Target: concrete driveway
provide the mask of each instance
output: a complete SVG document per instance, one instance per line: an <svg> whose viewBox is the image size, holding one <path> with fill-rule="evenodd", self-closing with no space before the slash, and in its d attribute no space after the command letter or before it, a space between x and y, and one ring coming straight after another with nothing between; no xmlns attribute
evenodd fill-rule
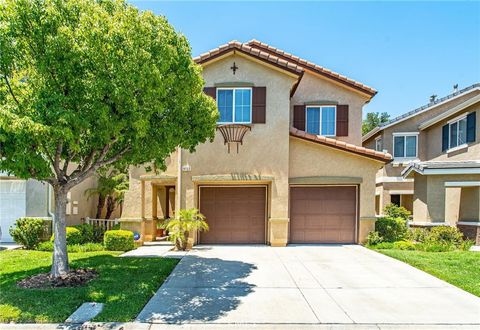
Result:
<svg viewBox="0 0 480 330"><path fill-rule="evenodd" d="M139 314L137 321L157 323L198 323L202 322L229 324L317 324L321 323L394 324L480 324L480 299L445 282L403 263L356 245L304 245L275 248L264 246L198 246L184 257L167 280Z"/></svg>

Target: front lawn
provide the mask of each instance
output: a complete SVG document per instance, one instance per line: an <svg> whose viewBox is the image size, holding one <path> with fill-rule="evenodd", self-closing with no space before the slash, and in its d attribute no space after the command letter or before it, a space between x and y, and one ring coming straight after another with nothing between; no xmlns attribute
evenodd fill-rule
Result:
<svg viewBox="0 0 480 330"><path fill-rule="evenodd" d="M98 252L69 253L71 268L94 268L100 275L83 287L71 288L43 289L21 289L16 286L16 281L35 274L49 271L51 263L51 252L14 250L0 252L0 322L24 322L51 323L62 322L84 302L105 302L104 311L94 320L99 321L130 321L136 316L177 264L179 260L163 258L123 258L115 257L121 253L104 251Z"/></svg>
<svg viewBox="0 0 480 330"><path fill-rule="evenodd" d="M461 251L443 252L432 252L414 251L390 249L374 249L377 251L386 255L407 263L435 276L443 280L475 295L480 297L480 252Z"/></svg>

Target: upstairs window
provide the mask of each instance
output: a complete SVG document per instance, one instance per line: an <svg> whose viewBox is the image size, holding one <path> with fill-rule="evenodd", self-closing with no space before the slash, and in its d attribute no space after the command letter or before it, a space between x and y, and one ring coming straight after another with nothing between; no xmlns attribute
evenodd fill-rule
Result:
<svg viewBox="0 0 480 330"><path fill-rule="evenodd" d="M403 133L399 134L394 134L393 138L394 138L393 148L394 158L417 158L417 147L418 133Z"/></svg>
<svg viewBox="0 0 480 330"><path fill-rule="evenodd" d="M449 148L456 148L454 147L465 145L467 142L467 118L466 116L461 118L450 123L449 124Z"/></svg>
<svg viewBox="0 0 480 330"><path fill-rule="evenodd" d="M220 115L220 117L217 123L219 124L240 123L247 124L251 123L252 97L252 92L251 88L217 88L217 104Z"/></svg>
<svg viewBox="0 0 480 330"><path fill-rule="evenodd" d="M336 136L336 106L306 106L306 131L311 134L327 136Z"/></svg>
<svg viewBox="0 0 480 330"><path fill-rule="evenodd" d="M380 153L383 149L383 144L382 139L381 137L377 137L375 140L375 149L376 151L380 151Z"/></svg>

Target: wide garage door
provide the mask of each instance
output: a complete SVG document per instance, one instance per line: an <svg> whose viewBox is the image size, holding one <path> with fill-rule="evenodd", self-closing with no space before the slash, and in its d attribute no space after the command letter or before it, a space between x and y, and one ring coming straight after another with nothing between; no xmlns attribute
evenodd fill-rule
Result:
<svg viewBox="0 0 480 330"><path fill-rule="evenodd" d="M210 244L220 243L225 244L254 243L261 244L265 244L266 188L267 187L200 187L200 212L206 216L210 231L200 233L200 242Z"/></svg>
<svg viewBox="0 0 480 330"><path fill-rule="evenodd" d="M323 187L291 187L290 194L290 243L356 243L356 203L357 197L355 186L325 186Z"/></svg>
<svg viewBox="0 0 480 330"><path fill-rule="evenodd" d="M0 229L1 233L0 242L13 242L13 240L9 233L10 227L14 225L16 220L21 217L25 217L26 213L26 181L22 180L0 180Z"/></svg>

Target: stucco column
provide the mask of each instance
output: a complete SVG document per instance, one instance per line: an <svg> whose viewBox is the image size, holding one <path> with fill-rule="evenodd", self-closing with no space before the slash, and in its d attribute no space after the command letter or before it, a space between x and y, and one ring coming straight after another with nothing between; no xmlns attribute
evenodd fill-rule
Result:
<svg viewBox="0 0 480 330"><path fill-rule="evenodd" d="M461 192L462 188L458 187L445 187L445 217L444 221L451 225L456 225L459 219L460 210Z"/></svg>

